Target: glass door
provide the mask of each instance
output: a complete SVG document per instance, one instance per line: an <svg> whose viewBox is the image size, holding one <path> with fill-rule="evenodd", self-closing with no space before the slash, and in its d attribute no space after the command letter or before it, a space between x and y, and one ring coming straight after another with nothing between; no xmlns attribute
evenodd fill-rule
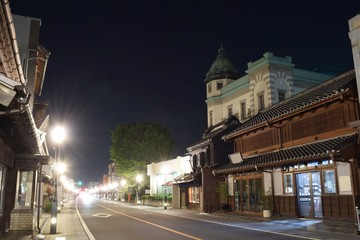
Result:
<svg viewBox="0 0 360 240"><path fill-rule="evenodd" d="M260 212L261 210L262 202L261 204L262 188L262 178L251 178L249 179L240 179L236 181L235 200L235 209L240 211L243 212Z"/></svg>
<svg viewBox="0 0 360 240"><path fill-rule="evenodd" d="M248 186L247 181L245 178L244 180L240 180L240 184L241 202L241 211L244 212L249 211L249 205L248 190Z"/></svg>
<svg viewBox="0 0 360 240"><path fill-rule="evenodd" d="M307 173L302 173L296 174L297 188L297 196L299 211L299 217L322 217L321 189L320 178L320 172L309 172Z"/></svg>

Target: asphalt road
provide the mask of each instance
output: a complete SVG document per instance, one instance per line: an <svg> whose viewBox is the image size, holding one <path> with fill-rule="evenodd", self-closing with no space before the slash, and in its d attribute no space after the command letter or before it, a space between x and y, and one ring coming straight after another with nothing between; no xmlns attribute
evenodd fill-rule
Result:
<svg viewBox="0 0 360 240"><path fill-rule="evenodd" d="M311 232L306 230L306 226L300 226L281 224L275 226L262 223L247 223L201 215L200 213L196 214L184 214L180 211L164 210L160 208L153 208L149 207L96 200L88 204L79 203L78 206L79 211L85 223L96 240L160 240L197 239L216 240L249 239L253 240L258 239L274 239L278 240L285 239L345 239L342 237L331 234Z"/></svg>

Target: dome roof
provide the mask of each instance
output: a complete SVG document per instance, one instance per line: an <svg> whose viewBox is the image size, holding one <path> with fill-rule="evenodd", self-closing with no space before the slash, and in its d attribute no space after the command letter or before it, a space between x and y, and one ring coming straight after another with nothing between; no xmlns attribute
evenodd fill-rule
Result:
<svg viewBox="0 0 360 240"><path fill-rule="evenodd" d="M237 79L239 76L238 72L234 65L226 53L225 49L221 46L218 50L218 54L215 60L212 64L208 72L207 72L205 81L208 82L215 79L227 78L232 79Z"/></svg>

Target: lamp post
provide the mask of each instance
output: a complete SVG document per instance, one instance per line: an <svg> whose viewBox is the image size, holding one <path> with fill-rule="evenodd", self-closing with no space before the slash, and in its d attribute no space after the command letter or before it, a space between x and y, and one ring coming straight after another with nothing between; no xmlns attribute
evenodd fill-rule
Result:
<svg viewBox="0 0 360 240"><path fill-rule="evenodd" d="M138 187L137 185L136 194L136 202L139 206L140 202L139 197L140 185L143 179L142 174L141 176L140 174L136 176L136 180Z"/></svg>
<svg viewBox="0 0 360 240"><path fill-rule="evenodd" d="M170 171L170 170L169 166L166 165L161 168L161 172L164 178L163 188L164 200L164 209L166 210L168 206L168 205L167 196L168 198L167 185L166 187L168 175Z"/></svg>
<svg viewBox="0 0 360 240"><path fill-rule="evenodd" d="M121 193L122 197L121 201L124 202L125 200L125 192L123 193L125 185L126 185L126 181L127 180L123 179L120 181L121 189Z"/></svg>
<svg viewBox="0 0 360 240"><path fill-rule="evenodd" d="M52 203L51 213L51 217L50 234L56 234L57 220L58 203L57 200L57 189L58 179L57 181L58 173L55 171L58 169L54 169L54 193ZM55 144L55 167L57 167L60 157L60 144L64 141L65 137L65 131L63 127L55 127L52 132L52 138Z"/></svg>
<svg viewBox="0 0 360 240"><path fill-rule="evenodd" d="M63 181L65 176L63 175L66 170L66 166L63 162L59 162L59 160L56 165L56 170L57 178L56 176L57 182L57 197L58 206L57 208L59 213L63 204L63 191L64 193L63 185L64 187ZM60 177L60 182L59 179L59 175ZM60 204L59 206L59 202L60 200Z"/></svg>

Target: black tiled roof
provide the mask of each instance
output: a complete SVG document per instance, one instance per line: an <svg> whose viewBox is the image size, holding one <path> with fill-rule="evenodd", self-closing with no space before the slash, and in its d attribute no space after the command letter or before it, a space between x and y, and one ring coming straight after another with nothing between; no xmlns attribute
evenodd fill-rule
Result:
<svg viewBox="0 0 360 240"><path fill-rule="evenodd" d="M231 132L233 133L240 130L244 130L262 123L265 123L271 120L274 120L283 116L299 110L306 107L317 104L330 98L341 94L345 91L349 90L351 86L351 81L355 79L355 70L351 70L332 79L322 83L314 87L304 91L277 104L271 106L261 111L256 115L245 122L235 130Z"/></svg>
<svg viewBox="0 0 360 240"><path fill-rule="evenodd" d="M291 163L311 158L319 158L328 157L332 154L340 153L342 149L349 145L357 140L358 134L354 133L355 134L351 134L339 137L311 143L294 147L282 149L278 151L274 152L267 153L260 155L252 156L244 159L242 163L225 166L214 171L215 174L228 173L240 171L250 169L254 169L256 164L257 167L264 167Z"/></svg>
<svg viewBox="0 0 360 240"><path fill-rule="evenodd" d="M188 149L190 149L195 146L202 144L206 144L210 138L211 139L218 137L221 138L221 137L237 128L240 124L239 120L234 116L230 116L229 118L224 120L213 126L211 126L207 129L205 131L201 139L194 143L189 146Z"/></svg>

